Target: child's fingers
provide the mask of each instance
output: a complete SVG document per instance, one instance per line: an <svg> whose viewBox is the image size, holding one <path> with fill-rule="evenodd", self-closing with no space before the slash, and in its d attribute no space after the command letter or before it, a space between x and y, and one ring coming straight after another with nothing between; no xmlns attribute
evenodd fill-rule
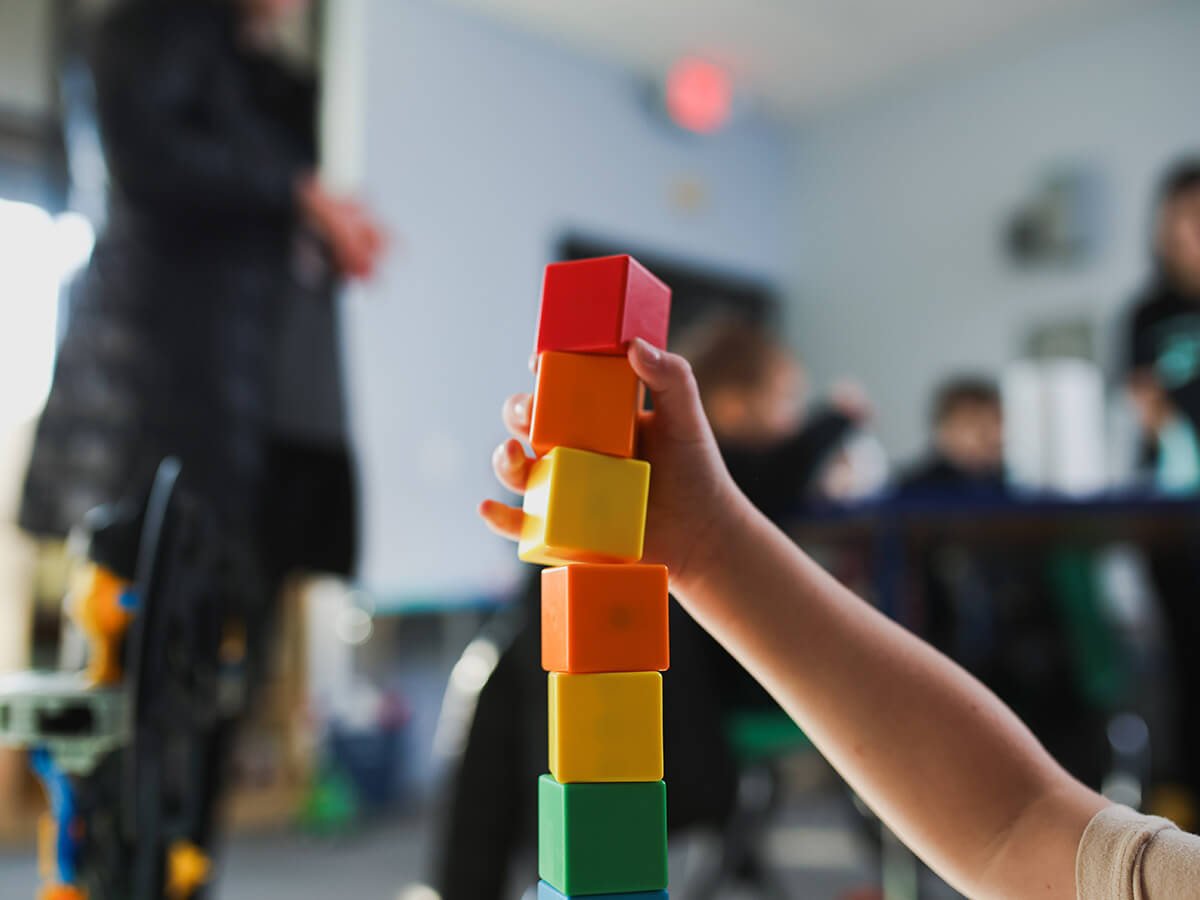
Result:
<svg viewBox="0 0 1200 900"><path fill-rule="evenodd" d="M689 441L703 438L708 429L707 423L700 400L697 385L689 363L681 356L657 348L640 338L635 338L629 345L628 358L632 368L650 391L654 405L653 423L675 439Z"/></svg>
<svg viewBox="0 0 1200 900"><path fill-rule="evenodd" d="M523 510L506 505L493 500L483 500L478 507L479 514L492 531L502 536L519 541L524 517Z"/></svg>
<svg viewBox="0 0 1200 900"><path fill-rule="evenodd" d="M527 458L520 442L514 439L510 439L497 447L493 454L492 463L495 474L504 486L515 493L524 493L529 470L534 460Z"/></svg>
<svg viewBox="0 0 1200 900"><path fill-rule="evenodd" d="M528 439L530 431L530 423L532 395L528 393L519 393L511 396L505 401L502 412L502 418L508 430L518 439Z"/></svg>
<svg viewBox="0 0 1200 900"><path fill-rule="evenodd" d="M658 348L641 338L636 338L630 341L627 355L630 363L635 372L653 394L658 394L679 389L681 384L691 375L687 362L681 357Z"/></svg>

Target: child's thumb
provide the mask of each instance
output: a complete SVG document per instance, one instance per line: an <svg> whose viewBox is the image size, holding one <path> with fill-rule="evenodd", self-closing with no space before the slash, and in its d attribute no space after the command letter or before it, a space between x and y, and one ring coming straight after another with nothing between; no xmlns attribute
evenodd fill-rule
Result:
<svg viewBox="0 0 1200 900"><path fill-rule="evenodd" d="M632 368L651 393L656 417L661 418L670 430L681 437L703 434L706 430L706 421L697 386L690 364L681 356L657 348L639 337L630 342L628 356Z"/></svg>

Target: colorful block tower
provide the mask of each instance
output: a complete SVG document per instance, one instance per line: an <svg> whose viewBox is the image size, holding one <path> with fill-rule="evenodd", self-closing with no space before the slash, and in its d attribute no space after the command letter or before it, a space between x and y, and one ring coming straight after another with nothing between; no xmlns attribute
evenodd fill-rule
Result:
<svg viewBox="0 0 1200 900"><path fill-rule="evenodd" d="M585 896L597 900L667 900L666 794L663 780L662 675L669 665L667 568L640 564L651 471L649 463L633 458L643 388L624 355L629 341L636 337L665 348L671 291L629 255L550 265L546 268L536 342L539 364L531 416L531 443L538 458L531 468L524 503L525 519L518 552L522 560L553 566L542 572L542 660L549 682L549 773L539 781L539 900L563 900Z"/></svg>

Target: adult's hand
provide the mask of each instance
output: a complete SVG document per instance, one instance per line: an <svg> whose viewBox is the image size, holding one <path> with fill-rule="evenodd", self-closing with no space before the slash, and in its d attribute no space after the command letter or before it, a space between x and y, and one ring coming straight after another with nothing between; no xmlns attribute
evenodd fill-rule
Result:
<svg viewBox="0 0 1200 900"><path fill-rule="evenodd" d="M1151 371L1144 370L1135 372L1129 377L1127 385L1129 395L1137 420L1145 435L1153 437L1165 426L1172 416L1172 403L1166 391Z"/></svg>
<svg viewBox="0 0 1200 900"><path fill-rule="evenodd" d="M299 206L329 245L336 265L343 274L356 278L366 278L372 275L386 244L384 231L363 205L354 200L333 195L315 177L304 179L298 190Z"/></svg>

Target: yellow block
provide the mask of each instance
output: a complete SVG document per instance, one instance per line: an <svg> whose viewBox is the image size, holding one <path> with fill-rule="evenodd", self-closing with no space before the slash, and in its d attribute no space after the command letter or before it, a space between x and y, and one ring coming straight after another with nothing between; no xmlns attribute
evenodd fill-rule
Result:
<svg viewBox="0 0 1200 900"><path fill-rule="evenodd" d="M586 782L656 782L663 778L662 679L658 672L627 672L623 673L583 674L551 673L549 677L549 767L554 779L561 783Z"/></svg>
<svg viewBox="0 0 1200 900"><path fill-rule="evenodd" d="M518 552L521 560L549 565L560 565L572 562L635 562L641 560L651 466L646 461L614 457L565 447L556 447L532 465L528 478L524 503L525 518Z"/></svg>

